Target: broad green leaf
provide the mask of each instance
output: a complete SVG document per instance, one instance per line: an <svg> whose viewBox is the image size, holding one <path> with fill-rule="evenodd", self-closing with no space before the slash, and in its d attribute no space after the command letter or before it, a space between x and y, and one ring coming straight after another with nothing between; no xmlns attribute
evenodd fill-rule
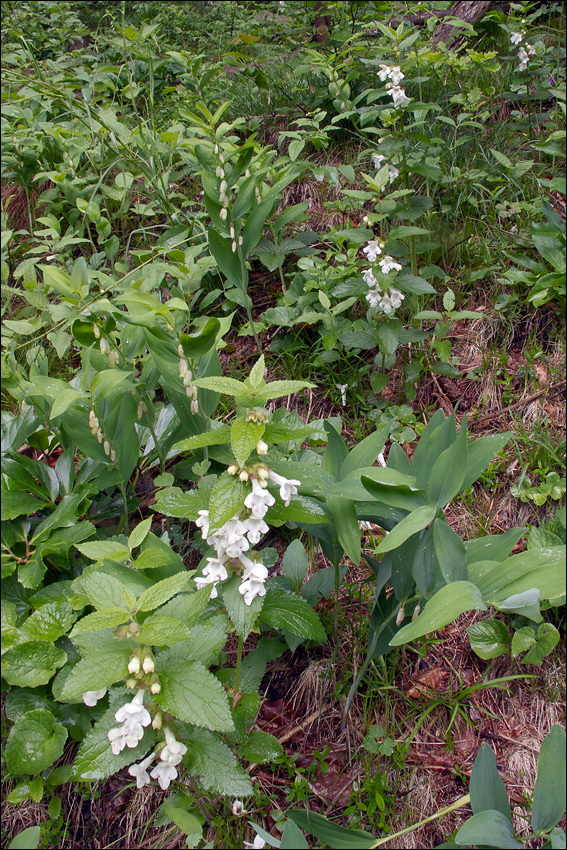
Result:
<svg viewBox="0 0 567 850"><path fill-rule="evenodd" d="M282 561L282 574L288 577L292 582L295 590L299 592L307 576L309 562L308 556L302 543L300 540L293 540L288 546L284 554Z"/></svg>
<svg viewBox="0 0 567 850"><path fill-rule="evenodd" d="M171 645L191 637L191 633L188 627L175 618L159 614L154 614L145 620L140 627L140 631L136 638L140 643L161 646L166 645Z"/></svg>
<svg viewBox="0 0 567 850"><path fill-rule="evenodd" d="M54 419L58 416L64 414L68 408L82 398L87 398L88 394L85 392L80 392L74 389L70 388L65 390L56 397L53 403L50 413L50 419Z"/></svg>
<svg viewBox="0 0 567 850"><path fill-rule="evenodd" d="M507 169L512 168L513 164L509 158L499 151L493 149L489 149L494 158Z"/></svg>
<svg viewBox="0 0 567 850"><path fill-rule="evenodd" d="M292 522L308 524L329 524L329 519L321 503L315 499L307 496L296 495L291 497L289 506L286 506L278 499L274 505L270 507L265 517L265 521L270 525L277 526L281 525L287 522Z"/></svg>
<svg viewBox="0 0 567 850"><path fill-rule="evenodd" d="M494 809L511 821L511 810L505 786L498 772L494 753L488 744L483 743L475 760L471 775L469 790L473 813L477 814L485 810Z"/></svg>
<svg viewBox="0 0 567 850"><path fill-rule="evenodd" d="M221 328L221 324L218 319L211 317L196 331L188 334L184 333L180 334L179 341L187 358L197 358L202 357L209 352L215 343L218 334Z"/></svg>
<svg viewBox="0 0 567 850"><path fill-rule="evenodd" d="M510 819L497 810L489 809L478 813L469 818L458 831L456 837L457 844L462 845L474 844L475 846L484 845L494 848L502 848L502 850L521 850L525 845L517 840Z"/></svg>
<svg viewBox="0 0 567 850"><path fill-rule="evenodd" d="M513 435L512 431L498 434L487 435L468 444L467 449L466 472L461 487L461 491L465 490L476 481L492 460L502 449L509 441Z"/></svg>
<svg viewBox="0 0 567 850"><path fill-rule="evenodd" d="M527 529L518 527L510 529L505 533L498 535L490 535L470 540L464 542L466 553L467 563L471 564L481 560L503 561L508 557L511 551Z"/></svg>
<svg viewBox="0 0 567 850"><path fill-rule="evenodd" d="M176 452L190 451L202 447L214 445L221 445L225 443L229 443L231 438L231 428L227 425L223 425L219 427L184 439L178 442L172 448Z"/></svg>
<svg viewBox="0 0 567 850"><path fill-rule="evenodd" d="M43 508L48 503L44 500L40 500L29 494L21 491L4 490L0 501L1 521L7 521L12 520L21 515L31 516Z"/></svg>
<svg viewBox="0 0 567 850"><path fill-rule="evenodd" d="M295 394L303 389L310 388L315 388L315 384L309 382L301 381L283 380L285 381L274 381L261 388L254 393L253 397L257 405L263 406L270 400Z"/></svg>
<svg viewBox="0 0 567 850"><path fill-rule="evenodd" d="M100 562L105 558L115 561L121 561L127 559L130 553L128 547L121 543L115 540L97 541L92 542L77 544L76 547L83 555L93 561Z"/></svg>
<svg viewBox="0 0 567 850"><path fill-rule="evenodd" d="M239 749L239 755L250 763L261 764L270 762L279 757L283 754L283 748L277 738L270 734L259 730L253 730L248 734L246 742Z"/></svg>
<svg viewBox="0 0 567 850"><path fill-rule="evenodd" d="M172 617L182 622L186 627L191 628L198 620L208 603L212 589L211 585L190 593L181 593L176 596L159 608L156 614ZM148 622L149 617L145 622Z"/></svg>
<svg viewBox="0 0 567 850"><path fill-rule="evenodd" d="M237 477L224 473L218 478L211 491L209 505L209 529L211 535L220 529L226 522L237 514L243 508L245 499L251 489L242 482L238 481Z"/></svg>
<svg viewBox="0 0 567 850"><path fill-rule="evenodd" d="M119 692L111 694L111 704L90 732L86 735L79 748L73 767L73 779L77 781L84 781L103 780L146 755L156 742L156 736L151 727L145 728L143 737L136 747L131 749L126 747L117 756L112 753L107 733L118 725L115 719L115 714L119 707L131 701L133 694L120 689Z"/></svg>
<svg viewBox="0 0 567 850"><path fill-rule="evenodd" d="M399 344L401 331L403 326L399 320L393 319L389 319L388 321L377 324L375 328L376 340L379 346L381 352L385 357L389 357L394 354Z"/></svg>
<svg viewBox="0 0 567 850"><path fill-rule="evenodd" d="M128 665L133 647L132 643L114 641L112 635L101 631L97 631L90 634L75 635L74 642L80 646L79 639L83 642L89 639L91 648L80 661L73 666L63 685L61 692L61 701L70 701L81 698L86 691L106 688L128 675Z"/></svg>
<svg viewBox="0 0 567 850"><path fill-rule="evenodd" d="M473 624L466 629L471 647L476 654L482 659L487 660L498 657L503 654L508 654L510 649L510 635L507 626L502 621L494 619L488 619Z"/></svg>
<svg viewBox="0 0 567 850"><path fill-rule="evenodd" d="M202 837L202 827L198 819L189 812L182 808L176 806L168 799L163 800L163 807L166 813L174 823L187 837L187 847L195 847Z"/></svg>
<svg viewBox="0 0 567 850"><path fill-rule="evenodd" d="M208 233L209 246L212 254L221 272L231 285L238 289L242 289L246 286L247 280L247 274L245 266L241 263L239 253L232 251L230 242L220 235L215 228L209 228Z"/></svg>
<svg viewBox="0 0 567 850"><path fill-rule="evenodd" d="M210 377L195 379L193 382L196 386L216 392L233 396L237 398L248 396L250 392L243 383L234 379L227 377L220 377L212 376ZM215 433L214 431L209 433Z"/></svg>
<svg viewBox="0 0 567 850"><path fill-rule="evenodd" d="M513 660L516 658L522 653L534 646L536 642L535 632L533 628L529 626L518 629L514 634L512 640L511 652Z"/></svg>
<svg viewBox="0 0 567 850"><path fill-rule="evenodd" d="M559 827L555 827L549 834L551 841L551 846L552 850L566 850L567 844L565 831ZM547 843L544 847L548 847Z"/></svg>
<svg viewBox="0 0 567 850"><path fill-rule="evenodd" d="M341 464L337 478L339 481L360 468L372 466L383 449L389 434L389 425L387 424L379 428L352 448Z"/></svg>
<svg viewBox="0 0 567 850"><path fill-rule="evenodd" d="M130 619L129 613L122 608L110 608L106 609L101 609L86 616L76 623L69 636L72 640L75 636L86 633L103 629L110 628L123 624Z"/></svg>
<svg viewBox="0 0 567 850"><path fill-rule="evenodd" d="M183 654L186 660L197 661L207 667L218 662L219 654L228 639L228 616L223 613L218 613L202 622L198 622L191 627L191 639L183 644Z"/></svg>
<svg viewBox="0 0 567 850"><path fill-rule="evenodd" d="M136 548L141 545L151 529L153 517L149 517L136 526L131 533L128 540L128 547L131 553Z"/></svg>
<svg viewBox="0 0 567 850"><path fill-rule="evenodd" d="M154 508L158 512L166 515L194 520L198 518L198 514L199 510L209 509L210 489L198 489L200 488L183 493L175 493L164 497L158 500Z"/></svg>
<svg viewBox="0 0 567 850"><path fill-rule="evenodd" d="M229 615L237 634L245 640L253 629L264 603L264 598L257 596L254 598L249 606L245 604L243 595L238 591L242 580L239 575L232 576L222 584L222 596Z"/></svg>
<svg viewBox="0 0 567 850"><path fill-rule="evenodd" d="M541 599L553 599L565 595L565 546L560 546L544 549L531 549L508 558L480 577L476 581L484 599L489 603L498 606L511 596L517 595L536 587L539 591ZM469 566L469 576L471 568L475 565Z"/></svg>
<svg viewBox="0 0 567 850"><path fill-rule="evenodd" d="M2 675L8 684L32 688L47 684L58 668L63 666L68 657L63 650L58 648L52 643L41 641L34 641L19 645L7 650L2 657Z"/></svg>
<svg viewBox="0 0 567 850"><path fill-rule="evenodd" d="M424 635L440 629L452 622L462 613L469 610L486 610L487 606L483 602L479 589L471 583L466 581L457 581L442 587L426 604L423 610L416 620L401 629L390 642L390 646L396 646L404 644Z"/></svg>
<svg viewBox="0 0 567 850"><path fill-rule="evenodd" d="M132 609L127 598L128 591L120 581L112 576L102 571L96 571L89 573L84 573L81 577L81 589L88 597L91 604L98 609L121 608L127 612Z"/></svg>
<svg viewBox="0 0 567 850"><path fill-rule="evenodd" d="M32 826L23 830L14 837L8 846L8 850L35 850L39 845L41 834L41 828L38 826Z"/></svg>
<svg viewBox="0 0 567 850"><path fill-rule="evenodd" d="M435 289L431 284L421 277L415 275L404 273L396 275L395 282L395 287L405 292L408 292L414 294L426 294L435 293Z"/></svg>
<svg viewBox="0 0 567 850"><path fill-rule="evenodd" d="M332 425L327 420L324 424L325 431L327 435L327 445L321 463L321 468L335 479L337 479L341 468L348 455L348 450L346 444Z"/></svg>
<svg viewBox="0 0 567 850"><path fill-rule="evenodd" d="M386 536L382 541L376 550L377 555L395 549L412 535L423 529L433 521L437 512L437 505L424 505L413 511L396 525Z"/></svg>
<svg viewBox="0 0 567 850"><path fill-rule="evenodd" d="M435 551L432 526L420 534L420 539L419 544L414 549L413 560L411 564L411 568L418 592L426 599L429 599L444 580L443 580L437 557Z"/></svg>
<svg viewBox="0 0 567 850"><path fill-rule="evenodd" d="M194 729L187 738L187 745L188 749L183 760L192 775L199 776L199 780L205 789L218 794L240 798L245 797L253 793L253 789L249 778L227 745L215 735L203 729Z"/></svg>
<svg viewBox="0 0 567 850"><path fill-rule="evenodd" d="M276 629L285 629L303 638L322 642L326 640L326 633L317 615L304 599L284 590L268 590L261 613L261 620Z"/></svg>
<svg viewBox="0 0 567 850"><path fill-rule="evenodd" d="M512 640L512 658L515 659L523 652L529 650L521 661L522 664L532 664L539 666L542 664L543 660L555 647L559 641L559 633L555 627L549 623L543 623L539 626L537 639L533 628L526 626L516 631Z"/></svg>
<svg viewBox="0 0 567 850"><path fill-rule="evenodd" d="M293 820L288 820L284 827L280 843L280 850L308 850L309 846L305 838Z"/></svg>
<svg viewBox="0 0 567 850"><path fill-rule="evenodd" d="M264 432L265 426L264 422L248 421L242 418L237 418L233 423L231 427L231 445L234 456L239 466L243 466L261 438Z"/></svg>
<svg viewBox="0 0 567 850"><path fill-rule="evenodd" d="M466 417L464 417L458 436L453 444L443 451L434 463L425 489L429 500L436 503L440 507L447 505L461 490L467 467L467 438Z"/></svg>
<svg viewBox="0 0 567 850"><path fill-rule="evenodd" d="M446 521L438 518L433 522L433 536L435 552L444 578L447 583L464 580L468 578L467 572L466 555L463 542L457 533L452 530Z"/></svg>
<svg viewBox="0 0 567 850"><path fill-rule="evenodd" d="M172 597L184 590L187 583L191 578L191 573L187 572L181 572L160 581L146 590L137 601L136 605L137 611L150 611L162 605Z"/></svg>
<svg viewBox="0 0 567 850"><path fill-rule="evenodd" d="M165 566L169 563L166 553L162 550L151 545L150 547L142 550L140 554L131 564L131 568L136 570L155 569Z"/></svg>
<svg viewBox="0 0 567 850"><path fill-rule="evenodd" d="M255 207L246 219L246 223L242 232L242 244L241 249L243 256L247 256L256 246L262 236L263 229L274 205L274 198L268 198Z"/></svg>
<svg viewBox="0 0 567 850"><path fill-rule="evenodd" d="M55 641L67 632L74 622L77 615L68 603L59 601L55 601L44 604L39 610L32 613L28 619L24 622L21 628L21 634L27 641Z"/></svg>
<svg viewBox="0 0 567 850"><path fill-rule="evenodd" d="M226 694L220 682L200 663L169 655L165 664L160 653L156 667L162 687L161 693L155 696L155 701L163 708L184 721L216 731L225 732L232 732L234 728Z"/></svg>
<svg viewBox="0 0 567 850"><path fill-rule="evenodd" d="M411 511L423 506L425 495L424 491L417 487L416 479L412 476L398 471L392 468L377 468L362 470L361 484L375 499L389 505Z"/></svg>
<svg viewBox="0 0 567 850"><path fill-rule="evenodd" d="M369 850L375 846L377 839L371 834L361 830L345 828L337 825L323 816L309 810L299 809L287 810L286 815L302 829L320 840L323 844L327 844L332 848L339 850Z"/></svg>
<svg viewBox="0 0 567 850"><path fill-rule="evenodd" d="M254 365L251 370L248 378L248 382L253 389L260 387L264 383L265 361L264 355L261 355L257 362Z"/></svg>
<svg viewBox="0 0 567 850"><path fill-rule="evenodd" d="M329 513L340 543L345 552L352 562L358 565L361 555L361 533L354 503L352 500L346 499L336 496L328 495L326 502Z"/></svg>
<svg viewBox="0 0 567 850"><path fill-rule="evenodd" d="M21 774L38 774L52 765L54 761L62 755L68 733L65 727L56 722L50 711L43 709L37 709L25 713L18 718L11 730L6 746L6 757L8 768L12 773Z"/></svg>

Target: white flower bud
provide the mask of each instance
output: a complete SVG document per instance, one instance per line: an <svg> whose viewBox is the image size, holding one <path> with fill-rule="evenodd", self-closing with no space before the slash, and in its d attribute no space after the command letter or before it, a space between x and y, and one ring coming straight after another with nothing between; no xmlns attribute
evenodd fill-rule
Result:
<svg viewBox="0 0 567 850"><path fill-rule="evenodd" d="M187 362L184 358L180 358L179 365L179 376L182 378L187 375L188 371L188 366Z"/></svg>
<svg viewBox="0 0 567 850"><path fill-rule="evenodd" d="M225 161L225 160L222 154L219 154L219 159L220 163L224 165Z"/></svg>
<svg viewBox="0 0 567 850"><path fill-rule="evenodd" d="M162 728L162 717L161 713L157 713L154 718L151 725L154 730L158 730Z"/></svg>
<svg viewBox="0 0 567 850"><path fill-rule="evenodd" d="M138 687L138 683L136 679L135 679L130 678L126 680L125 684L127 688L132 689L133 689Z"/></svg>
<svg viewBox="0 0 567 850"><path fill-rule="evenodd" d="M256 473L257 477L261 480L267 480L269 477L269 470L265 467L261 467L256 470Z"/></svg>
<svg viewBox="0 0 567 850"><path fill-rule="evenodd" d="M241 246L242 246L243 242L243 237L241 236L239 236L238 241L238 245Z"/></svg>
<svg viewBox="0 0 567 850"><path fill-rule="evenodd" d="M113 464L116 460L116 453L114 449L112 449L110 453L110 459Z"/></svg>
<svg viewBox="0 0 567 850"><path fill-rule="evenodd" d="M248 169L246 169L245 174L245 178L249 178L250 176L250 170Z"/></svg>
<svg viewBox="0 0 567 850"><path fill-rule="evenodd" d="M101 444L103 440L103 433L102 429L99 428L96 433L97 440L99 444Z"/></svg>
<svg viewBox="0 0 567 850"><path fill-rule="evenodd" d="M412 616L412 621L416 620L419 615L420 611L420 604L418 604L415 608L413 613Z"/></svg>
<svg viewBox="0 0 567 850"><path fill-rule="evenodd" d="M109 362L110 367L113 368L117 365L119 360L119 356L117 351L113 350L112 352L111 350L108 356Z"/></svg>
<svg viewBox="0 0 567 850"><path fill-rule="evenodd" d="M104 453L108 456L110 455L110 445L108 440L105 440L103 446Z"/></svg>
<svg viewBox="0 0 567 850"><path fill-rule="evenodd" d="M150 690L153 695L159 694L161 691L161 686L159 682L154 682L151 686Z"/></svg>
<svg viewBox="0 0 567 850"><path fill-rule="evenodd" d="M219 195L219 201L223 206L227 206L229 200L227 196L223 191Z"/></svg>
<svg viewBox="0 0 567 850"><path fill-rule="evenodd" d="M180 358L180 359L185 357L183 346L180 343L178 346L178 354Z"/></svg>
<svg viewBox="0 0 567 850"><path fill-rule="evenodd" d="M228 187L227 185L227 181L223 179L220 184L220 191L221 193L225 193Z"/></svg>
<svg viewBox="0 0 567 850"><path fill-rule="evenodd" d="M153 673L155 669L154 659L150 656L145 656L143 660L142 665L143 672L147 674L149 673Z"/></svg>
<svg viewBox="0 0 567 850"><path fill-rule="evenodd" d="M396 626L400 626L403 622L405 618L405 610L402 606L398 612L396 619Z"/></svg>
<svg viewBox="0 0 567 850"><path fill-rule="evenodd" d="M93 328L93 333L96 339L99 339L100 337L100 329L98 325L94 323Z"/></svg>
<svg viewBox="0 0 567 850"><path fill-rule="evenodd" d="M269 448L268 444L264 441L263 440L259 440L256 446L256 450L259 455L264 455L268 453Z"/></svg>
<svg viewBox="0 0 567 850"><path fill-rule="evenodd" d="M192 377L191 373L187 373L183 378L183 383L186 388L192 386Z"/></svg>
<svg viewBox="0 0 567 850"><path fill-rule="evenodd" d="M110 351L110 347L108 342L105 338L101 338L99 344L100 352L104 355L108 355Z"/></svg>
<svg viewBox="0 0 567 850"><path fill-rule="evenodd" d="M245 482L249 479L249 475L248 470L244 469L240 472L239 477L239 481L244 482Z"/></svg>
<svg viewBox="0 0 567 850"><path fill-rule="evenodd" d="M98 420L94 411L92 408L89 414L89 424L90 428L95 430L95 433L98 427Z"/></svg>
<svg viewBox="0 0 567 850"><path fill-rule="evenodd" d="M128 664L128 670L130 674L136 675L140 670L140 659L136 656L132 656Z"/></svg>
<svg viewBox="0 0 567 850"><path fill-rule="evenodd" d="M237 246L236 241L233 241L232 244L231 249L232 247L232 252L235 253L237 249Z"/></svg>
<svg viewBox="0 0 567 850"><path fill-rule="evenodd" d="M236 464L231 464L227 469L227 473L230 475L234 475L238 472L239 468Z"/></svg>
<svg viewBox="0 0 567 850"><path fill-rule="evenodd" d="M221 220L225 221L227 218L227 210L224 206L220 211L219 215L220 215Z"/></svg>
<svg viewBox="0 0 567 850"><path fill-rule="evenodd" d="M198 400L194 398L191 402L190 408L191 412L191 414L195 415L197 414L199 409L198 404Z"/></svg>
<svg viewBox="0 0 567 850"><path fill-rule="evenodd" d="M235 231L234 226L232 223L230 226L230 235L231 239L234 239L235 237Z"/></svg>

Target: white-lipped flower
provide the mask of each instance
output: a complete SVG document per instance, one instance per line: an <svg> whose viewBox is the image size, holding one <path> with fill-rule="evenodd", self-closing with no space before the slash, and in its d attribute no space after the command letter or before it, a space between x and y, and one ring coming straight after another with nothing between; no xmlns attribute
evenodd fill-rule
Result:
<svg viewBox="0 0 567 850"><path fill-rule="evenodd" d="M160 761L151 772L150 776L157 780L162 790L167 790L171 781L177 778L178 772L174 766L165 761Z"/></svg>
<svg viewBox="0 0 567 850"><path fill-rule="evenodd" d="M382 247L378 241L374 240L368 243L362 250L367 256L368 261L372 263L376 261L377 257L382 254Z"/></svg>
<svg viewBox="0 0 567 850"><path fill-rule="evenodd" d="M143 707L144 691L139 690L131 703L124 704L115 714L116 721L123 724L124 731L128 735L139 735L140 741L143 734L143 727L151 725L151 717L148 711Z"/></svg>
<svg viewBox="0 0 567 850"><path fill-rule="evenodd" d="M404 106L410 102L410 98L406 96L404 88L396 85L387 85L386 87L388 91L394 102L394 106Z"/></svg>
<svg viewBox="0 0 567 850"><path fill-rule="evenodd" d="M96 705L98 701L104 697L107 692L107 688L102 688L102 689L91 691L86 691L82 696L83 701L85 705L92 707Z"/></svg>
<svg viewBox="0 0 567 850"><path fill-rule="evenodd" d="M251 850L261 850L265 847L266 843L259 835L256 835L254 839L253 843L248 842L244 841L243 844L245 848L251 848Z"/></svg>
<svg viewBox="0 0 567 850"><path fill-rule="evenodd" d="M378 75L379 79L383 82L389 78L391 69L388 65L384 64L380 64L380 70L378 71Z"/></svg>
<svg viewBox="0 0 567 850"><path fill-rule="evenodd" d="M376 287L380 288L378 282L371 269L368 269L362 273L363 279L367 284L370 288Z"/></svg>
<svg viewBox="0 0 567 850"><path fill-rule="evenodd" d="M398 86L400 82L404 79L405 76L398 65L391 67L388 75L394 85L394 86Z"/></svg>
<svg viewBox="0 0 567 850"><path fill-rule="evenodd" d="M275 498L266 488L261 486L260 480L256 478L252 478L252 492L248 494L243 504L251 510L253 516L262 520L269 507L275 504Z"/></svg>
<svg viewBox="0 0 567 850"><path fill-rule="evenodd" d="M399 271L402 269L402 265L395 262L391 256L386 255L383 259L379 261L379 265L383 274L387 274L393 270Z"/></svg>
<svg viewBox="0 0 567 850"><path fill-rule="evenodd" d="M201 530L202 536L205 540L209 535L209 510L199 510L198 515L198 519L194 522Z"/></svg>
<svg viewBox="0 0 567 850"><path fill-rule="evenodd" d="M160 759L175 767L181 762L183 756L187 751L187 747L183 744L175 739L175 737L168 727L164 727L166 746L160 751Z"/></svg>
<svg viewBox="0 0 567 850"><path fill-rule="evenodd" d="M246 556L242 556L240 560L245 567L242 578L243 580L239 587L239 591L244 597L245 603L248 607L256 596L264 596L266 592L265 583L268 576L268 570L261 562L253 561Z"/></svg>
<svg viewBox="0 0 567 850"><path fill-rule="evenodd" d="M301 482L299 480L291 479L287 479L284 477L279 475L270 469L268 474L270 480L274 482L280 489L280 498L284 501L285 507L289 506L291 497L292 496L297 494L297 487L301 486Z"/></svg>
<svg viewBox="0 0 567 850"><path fill-rule="evenodd" d="M197 588L200 589L210 584L214 584L210 597L212 599L216 598L218 594L216 587L217 581L223 581L228 578L228 573L224 565L224 561L219 558L209 558L207 560L207 565L203 570L203 576L194 579Z"/></svg>
<svg viewBox="0 0 567 850"><path fill-rule="evenodd" d="M138 764L131 765L128 770L129 774L136 779L137 788L140 789L145 785L150 784L150 777L147 771L147 767L151 764L155 757L155 753L151 753L148 757Z"/></svg>
<svg viewBox="0 0 567 850"><path fill-rule="evenodd" d="M521 43L523 39L523 35L520 33L516 32L512 32L510 36L510 38L512 45L517 45Z"/></svg>
<svg viewBox="0 0 567 850"><path fill-rule="evenodd" d="M251 544L256 545L260 540L262 535L267 533L269 531L269 527L262 518L251 516L243 522L245 528L247 537Z"/></svg>
<svg viewBox="0 0 567 850"><path fill-rule="evenodd" d="M388 158L384 155L379 153L373 153L372 156L373 161L376 169L377 170L382 167L382 163Z"/></svg>
<svg viewBox="0 0 567 850"><path fill-rule="evenodd" d="M383 294L380 289L373 289L366 295L366 299L369 303L372 308L377 308L381 306L382 298Z"/></svg>

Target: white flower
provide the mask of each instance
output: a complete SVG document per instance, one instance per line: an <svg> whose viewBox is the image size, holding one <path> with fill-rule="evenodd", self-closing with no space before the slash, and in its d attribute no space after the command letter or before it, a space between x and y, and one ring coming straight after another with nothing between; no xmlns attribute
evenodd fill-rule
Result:
<svg viewBox="0 0 567 850"><path fill-rule="evenodd" d="M343 406L343 408L346 404L346 391L348 388L348 384L342 384L340 385L336 385L337 388L341 394L341 402Z"/></svg>
<svg viewBox="0 0 567 850"><path fill-rule="evenodd" d="M397 177L398 177L400 172L397 168L392 165L389 165L389 183L392 184Z"/></svg>
<svg viewBox="0 0 567 850"><path fill-rule="evenodd" d="M373 263L382 252L382 248L380 244L375 240L368 242L366 247L363 248L363 252L368 255L367 256L368 261Z"/></svg>
<svg viewBox="0 0 567 850"><path fill-rule="evenodd" d="M165 761L160 761L156 767L151 772L151 777L157 780L162 790L167 790L171 781L177 778L178 773L174 766Z"/></svg>
<svg viewBox="0 0 567 850"><path fill-rule="evenodd" d="M380 64L380 69L378 72L378 76L380 80L384 82L390 75L390 70L391 70L389 66L384 64Z"/></svg>
<svg viewBox="0 0 567 850"><path fill-rule="evenodd" d="M164 731L166 740L166 746L160 753L160 759L175 767L181 762L183 756L187 751L187 747L183 744L177 741L175 737L168 727L164 727Z"/></svg>
<svg viewBox="0 0 567 850"><path fill-rule="evenodd" d="M214 584L210 598L213 599L217 597L218 593L216 589L216 582L223 581L228 578L228 574L224 565L224 561L219 558L207 558L207 565L203 570L203 577L199 577L195 578L195 583L200 590L209 584Z"/></svg>
<svg viewBox="0 0 567 850"><path fill-rule="evenodd" d="M146 656L143 660L142 666L143 672L147 674L149 673L153 673L155 669L154 659L150 656Z"/></svg>
<svg viewBox="0 0 567 850"><path fill-rule="evenodd" d="M243 581L239 587L239 591L244 597L245 603L248 607L256 596L264 596L266 592L265 583L268 576L268 569L261 563L254 561L245 556L240 559L245 567L243 574Z"/></svg>
<svg viewBox="0 0 567 850"><path fill-rule="evenodd" d="M399 66L393 66L390 70L388 75L394 85L394 86L398 86L401 81L405 76L401 71Z"/></svg>
<svg viewBox="0 0 567 850"><path fill-rule="evenodd" d="M370 268L362 273L362 277L369 287L379 287L378 281Z"/></svg>
<svg viewBox="0 0 567 850"><path fill-rule="evenodd" d="M266 842L258 835L256 835L253 843L248 842L244 841L243 844L245 848L251 848L251 850L262 850L265 846Z"/></svg>
<svg viewBox="0 0 567 850"><path fill-rule="evenodd" d="M140 671L140 660L137 656L133 656L130 660L128 664L128 672L134 675Z"/></svg>
<svg viewBox="0 0 567 850"><path fill-rule="evenodd" d="M226 207L223 207L220 211L219 215L221 220L225 221L227 219L227 215L228 215Z"/></svg>
<svg viewBox="0 0 567 850"><path fill-rule="evenodd" d="M374 290L370 290L365 299L371 304L369 305L374 308L381 306L382 298L382 292L378 288Z"/></svg>
<svg viewBox="0 0 567 850"><path fill-rule="evenodd" d="M232 811L233 815L237 816L245 814L246 812L244 805L241 800L234 800L232 806Z"/></svg>
<svg viewBox="0 0 567 850"><path fill-rule="evenodd" d="M208 537L209 529L209 510L201 510L198 512L199 518L194 523L201 529L202 537L206 539Z"/></svg>
<svg viewBox="0 0 567 850"><path fill-rule="evenodd" d="M386 87L394 102L394 106L403 106L410 102L410 98L406 96L404 88L396 85L387 85Z"/></svg>
<svg viewBox="0 0 567 850"><path fill-rule="evenodd" d="M372 156L373 161L376 169L377 171L381 166L383 161L384 162L387 158L387 157L381 154L377 153L373 153Z"/></svg>
<svg viewBox="0 0 567 850"><path fill-rule="evenodd" d="M102 699L107 693L107 688L101 688L103 689L92 691L88 691L84 693L82 697L83 701L86 705L91 707L96 705L98 700Z"/></svg>
<svg viewBox="0 0 567 850"><path fill-rule="evenodd" d="M269 472L269 477L280 489L280 498L284 501L285 507L289 506L291 497L292 496L297 494L297 487L301 486L301 482L299 480L291 479L287 479L284 477L279 475L270 469Z"/></svg>
<svg viewBox="0 0 567 850"><path fill-rule="evenodd" d="M260 455L264 455L268 453L269 448L268 444L263 441L264 440L259 440L256 446L256 450L259 456Z"/></svg>
<svg viewBox="0 0 567 850"><path fill-rule="evenodd" d="M401 607L398 612L396 619L396 626L400 626L403 622L405 618L405 611L404 607Z"/></svg>
<svg viewBox="0 0 567 850"><path fill-rule="evenodd" d="M123 729L126 736L138 736L140 741L143 736L143 729L141 728L151 724L151 717L149 713L143 706L144 692L140 689L130 704L128 703L121 707L115 714L116 721L123 724ZM127 742L127 746L133 746Z"/></svg>
<svg viewBox="0 0 567 850"><path fill-rule="evenodd" d="M252 492L248 494L243 505L251 510L253 516L260 519L264 517L269 507L275 504L275 499L268 490L262 487L258 479L252 479Z"/></svg>
<svg viewBox="0 0 567 850"><path fill-rule="evenodd" d="M391 256L386 255L383 259L379 261L379 265L383 274L387 274L393 270L399 271L402 269L402 265L395 262Z"/></svg>
<svg viewBox="0 0 567 850"><path fill-rule="evenodd" d="M252 516L245 520L244 521L244 525L246 530L246 534L250 543L254 545L258 543L262 535L269 531L269 527L262 518Z"/></svg>
<svg viewBox="0 0 567 850"><path fill-rule="evenodd" d="M244 551L249 550L249 543L245 536L246 528L237 515L229 520L216 532L212 536L207 538L207 542L214 547L216 552L219 557L226 555L231 558L237 558Z"/></svg>
<svg viewBox="0 0 567 850"><path fill-rule="evenodd" d="M523 37L521 33L513 32L512 31L510 38L512 44L515 45L519 44L522 41Z"/></svg>
<svg viewBox="0 0 567 850"><path fill-rule="evenodd" d="M150 777L146 769L153 760L155 756L153 752L150 756L138 764L131 765L128 770L129 774L136 779L137 788L141 788L145 785L150 783Z"/></svg>

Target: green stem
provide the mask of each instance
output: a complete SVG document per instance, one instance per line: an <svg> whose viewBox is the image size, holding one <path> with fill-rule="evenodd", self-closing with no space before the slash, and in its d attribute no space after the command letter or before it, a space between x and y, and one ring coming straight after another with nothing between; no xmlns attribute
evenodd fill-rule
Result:
<svg viewBox="0 0 567 850"><path fill-rule="evenodd" d="M380 839L372 846L372 850L385 844L393 839L409 833L428 823L467 805L470 803L470 795L466 794L450 805L442 809L434 814L407 828L396 833L392 834Z"/></svg>
<svg viewBox="0 0 567 850"><path fill-rule="evenodd" d="M126 489L124 484L121 480L118 485L118 486L123 498L123 516L119 524L118 532L120 533L123 531L127 536L129 533L129 519L128 502L126 493Z"/></svg>
<svg viewBox="0 0 567 850"><path fill-rule="evenodd" d="M246 310L250 326L259 354L262 352L262 347L257 333L252 315L251 304L251 300L247 290L247 286L248 276L244 257L239 247L239 251L241 263L241 288L243 293Z"/></svg>
<svg viewBox="0 0 567 850"><path fill-rule="evenodd" d="M379 640L385 629L391 621L395 620L398 614L397 608L389 615L375 632L368 648L366 657L349 691L346 701L343 713L342 722L345 723L351 703L355 695L361 681L367 670ZM406 601L406 605L419 600L421 597L417 594Z"/></svg>
<svg viewBox="0 0 567 850"><path fill-rule="evenodd" d="M233 693L233 708L236 706L237 698L239 693L240 681L240 676L242 656L243 646L243 639L240 634L238 637L237 661L236 664L235 679Z"/></svg>

